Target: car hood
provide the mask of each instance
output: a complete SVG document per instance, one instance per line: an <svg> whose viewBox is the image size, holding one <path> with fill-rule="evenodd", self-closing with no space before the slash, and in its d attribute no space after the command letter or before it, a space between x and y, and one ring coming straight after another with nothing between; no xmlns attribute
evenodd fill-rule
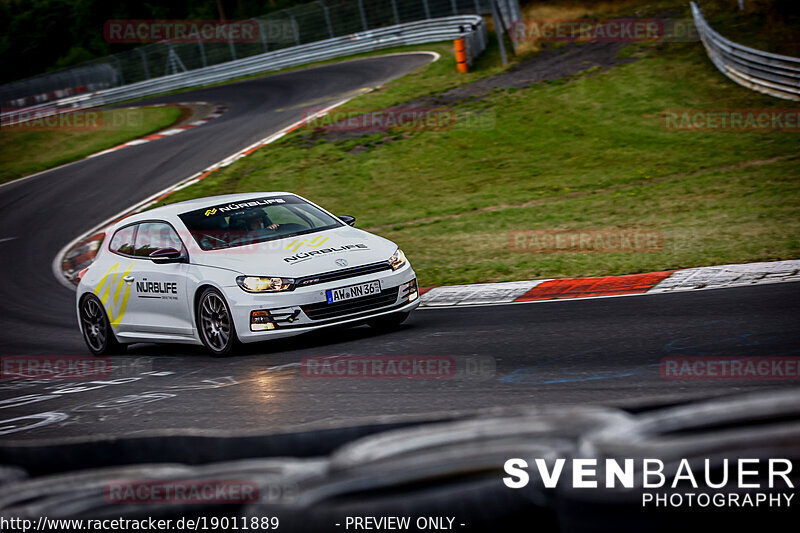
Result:
<svg viewBox="0 0 800 533"><path fill-rule="evenodd" d="M207 251L199 251L193 254L191 262L198 265L229 269L245 275L277 276L295 278L343 269L386 260L397 250L397 245L386 239L349 226L345 226L334 229L271 241L219 250Z"/></svg>

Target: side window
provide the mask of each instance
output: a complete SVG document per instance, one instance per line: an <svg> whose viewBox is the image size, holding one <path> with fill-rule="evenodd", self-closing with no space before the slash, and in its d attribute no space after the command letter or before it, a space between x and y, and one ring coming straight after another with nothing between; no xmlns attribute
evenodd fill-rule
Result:
<svg viewBox="0 0 800 533"><path fill-rule="evenodd" d="M182 244L178 236L171 226L165 223L154 222L140 223L136 238L134 255L138 257L148 257L153 252L162 248L173 248L177 250L182 250Z"/></svg>
<svg viewBox="0 0 800 533"><path fill-rule="evenodd" d="M118 230L113 236L109 245L110 250L117 253L127 255L134 255L134 241L135 225L129 226Z"/></svg>

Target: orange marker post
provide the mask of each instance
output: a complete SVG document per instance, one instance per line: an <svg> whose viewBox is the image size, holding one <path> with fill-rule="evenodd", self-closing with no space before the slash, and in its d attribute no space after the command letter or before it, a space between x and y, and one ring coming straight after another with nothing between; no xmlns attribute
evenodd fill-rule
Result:
<svg viewBox="0 0 800 533"><path fill-rule="evenodd" d="M466 53L466 48L464 39L456 39L454 42L457 65L458 71L461 73L467 73L468 69Z"/></svg>

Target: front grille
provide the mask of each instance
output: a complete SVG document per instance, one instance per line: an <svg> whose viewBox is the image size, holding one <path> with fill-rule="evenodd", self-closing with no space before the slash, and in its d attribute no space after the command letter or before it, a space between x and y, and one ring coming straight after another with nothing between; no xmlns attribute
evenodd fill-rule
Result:
<svg viewBox="0 0 800 533"><path fill-rule="evenodd" d="M394 287L389 289L384 290L379 294L352 300L343 301L330 304L326 302L301 306L304 313L312 320L322 320L366 311L394 304L397 299L399 287Z"/></svg>
<svg viewBox="0 0 800 533"><path fill-rule="evenodd" d="M295 282L295 287L302 287L320 283L324 283L334 281L370 274L387 270L391 270L391 266L386 260L381 262L355 267L299 278Z"/></svg>

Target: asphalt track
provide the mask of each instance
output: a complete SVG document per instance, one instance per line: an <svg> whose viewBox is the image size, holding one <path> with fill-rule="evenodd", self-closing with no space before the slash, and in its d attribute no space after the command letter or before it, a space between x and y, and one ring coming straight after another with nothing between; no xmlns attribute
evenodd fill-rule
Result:
<svg viewBox="0 0 800 533"><path fill-rule="evenodd" d="M380 335L365 327L318 332L304 337L249 346L242 355L215 360L196 347L135 345L126 356L112 358L114 370L100 379L0 379L0 439L25 439L132 433L164 429L242 430L311 427L356 423L362 418L541 403L603 403L627 406L677 402L690 398L796 385L797 381L676 381L662 378L658 367L663 358L686 356L788 356L800 353L800 283L670 294L511 305L420 310L398 331ZM231 106L224 116L176 136L106 154L0 188L0 355L53 355L86 354L73 311L74 294L54 279L50 267L56 252L76 236L128 206L299 119L304 106L324 106L365 87L373 87L428 62L428 55L403 55L347 62L155 99L148 102L207 101ZM311 376L300 368L303 358L332 356L439 356L455 363L456 373L416 379L336 378Z"/></svg>
<svg viewBox="0 0 800 533"><path fill-rule="evenodd" d="M229 110L222 116L204 125L167 138L85 160L0 188L0 254L3 258L0 274L0 350L6 354L33 353L83 353L82 342L77 334L73 295L54 279L50 266L57 252L76 237L118 212L240 150L302 118L305 108L321 108L365 88L375 87L431 61L430 54L414 54L353 61L266 77L244 82L146 100L141 104L198 101L229 104Z"/></svg>

